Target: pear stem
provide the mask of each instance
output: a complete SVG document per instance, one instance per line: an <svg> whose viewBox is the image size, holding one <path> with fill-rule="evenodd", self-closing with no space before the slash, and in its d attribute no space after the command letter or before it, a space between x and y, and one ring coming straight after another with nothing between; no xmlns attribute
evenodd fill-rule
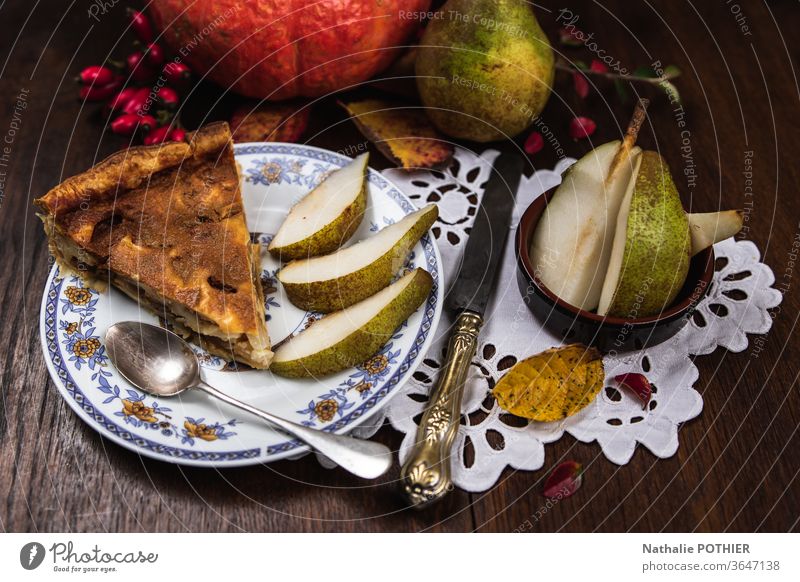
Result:
<svg viewBox="0 0 800 582"><path fill-rule="evenodd" d="M610 182L617 170L629 156L630 152L635 145L640 130L646 117L646 111L649 104L649 99L644 98L640 98L637 102L631 119L627 128L625 136L622 143L611 164L606 183Z"/></svg>

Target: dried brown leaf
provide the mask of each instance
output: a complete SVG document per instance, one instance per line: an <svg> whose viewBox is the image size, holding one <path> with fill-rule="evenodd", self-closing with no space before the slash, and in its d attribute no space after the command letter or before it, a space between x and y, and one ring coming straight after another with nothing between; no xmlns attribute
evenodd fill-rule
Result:
<svg viewBox="0 0 800 582"><path fill-rule="evenodd" d="M386 101L373 99L341 104L347 111L361 132L391 161L401 167L408 170L438 166L450 160L454 150L453 145L446 142L434 128L422 109L416 109Z"/></svg>

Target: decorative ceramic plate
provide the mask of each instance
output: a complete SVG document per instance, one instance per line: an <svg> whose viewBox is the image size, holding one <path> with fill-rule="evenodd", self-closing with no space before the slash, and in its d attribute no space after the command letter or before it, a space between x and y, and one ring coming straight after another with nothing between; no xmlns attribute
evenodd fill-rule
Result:
<svg viewBox="0 0 800 582"><path fill-rule="evenodd" d="M218 467L256 464L299 455L307 449L299 442L271 429L256 418L195 390L171 399L154 398L137 390L118 374L107 357L102 341L109 326L119 321L138 320L157 323L157 318L115 289L99 292L85 287L77 277L60 278L57 266L53 268L46 284L40 318L40 329L46 363L60 393L77 414L103 436L143 455L175 463ZM288 380L264 371L236 370L232 364L196 348L206 381L242 400L293 421L331 432L348 432L383 407L413 373L431 343L440 314L443 297L441 259L433 239L427 234L414 248L407 267L422 267L431 273L435 284L429 298L400 328L380 352L362 364L338 374L314 380ZM235 145L235 155L243 173L243 197L249 229L262 244L262 268L269 333L274 343L310 324L318 315L292 307L274 277L280 265L266 252L266 246L291 206L320 182L329 172L347 164L351 159L322 149L291 144L257 143ZM369 170L369 205L362 224L352 241L363 239L416 209L401 191L377 172Z"/></svg>

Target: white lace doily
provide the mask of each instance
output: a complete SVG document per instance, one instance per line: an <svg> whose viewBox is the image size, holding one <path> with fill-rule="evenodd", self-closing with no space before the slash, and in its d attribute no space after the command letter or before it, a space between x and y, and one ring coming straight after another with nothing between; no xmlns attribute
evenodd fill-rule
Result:
<svg viewBox="0 0 800 582"><path fill-rule="evenodd" d="M523 211L536 196L559 183L561 174L575 160L563 159L554 170L540 170L520 183L516 209L492 303L487 311L479 345L462 404L462 422L451 458L455 485L467 491L484 491L494 484L505 467L528 470L539 469L544 463L544 445L560 438L565 431L584 442L598 441L604 455L615 464L627 464L639 442L658 457L670 457L678 448L678 425L700 414L703 398L693 388L699 374L689 355L710 353L719 345L737 353L748 346L747 333L767 333L772 323L767 309L779 305L782 295L771 287L775 279L771 270L761 262L759 252L752 242L728 240L716 245L717 269L712 287L690 323L670 341L647 349L604 360L607 379L623 372L644 371L655 389L647 411L635 399L613 387L612 379L591 405L573 417L557 423L530 423L502 412L489 393L500 375L518 360L562 343L544 329L525 307L517 287L513 232ZM433 229L443 259L446 285L451 283L482 195L482 189L498 151L488 150L479 156L457 147L454 161L447 171L419 171L410 174L393 169L384 173L420 206L432 201L438 203L441 217ZM394 428L405 434L400 454L401 463L414 439L418 423L441 364L452 320L444 313L435 341L411 383L389 403L385 414ZM356 435L367 438L383 424L383 416L358 429Z"/></svg>

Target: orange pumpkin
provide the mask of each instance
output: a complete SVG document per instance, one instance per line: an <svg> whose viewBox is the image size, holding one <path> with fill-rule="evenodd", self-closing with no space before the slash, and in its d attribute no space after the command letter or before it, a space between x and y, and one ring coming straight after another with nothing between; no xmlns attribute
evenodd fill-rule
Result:
<svg viewBox="0 0 800 582"><path fill-rule="evenodd" d="M315 97L355 85L377 74L393 60L420 23L419 13L428 9L431 0L198 0L188 3L183 0L153 0L148 7L156 28L164 34L160 38L172 48L176 56L200 74L243 95L276 100L298 96Z"/></svg>

